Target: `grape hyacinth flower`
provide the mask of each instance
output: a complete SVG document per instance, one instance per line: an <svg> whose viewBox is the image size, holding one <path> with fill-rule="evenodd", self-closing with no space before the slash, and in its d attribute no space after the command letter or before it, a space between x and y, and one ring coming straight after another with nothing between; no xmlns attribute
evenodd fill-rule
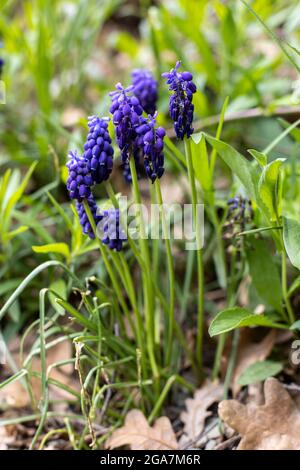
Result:
<svg viewBox="0 0 300 470"><path fill-rule="evenodd" d="M149 71L139 69L135 69L132 73L133 94L137 97L144 111L148 114L152 115L155 113L158 96L157 87L157 82Z"/></svg>
<svg viewBox="0 0 300 470"><path fill-rule="evenodd" d="M87 162L82 156L78 156L76 152L70 151L68 155L69 159L66 165L68 169L69 175L67 182L67 188L71 199L76 199L80 202L91 195L91 187L93 183L93 180L88 167Z"/></svg>
<svg viewBox="0 0 300 470"><path fill-rule="evenodd" d="M113 148L111 144L111 139L108 130L108 124L109 118L100 118L96 116L90 116L88 119L89 132L87 136L87 140L84 146L84 151L83 158L87 161L93 182L98 184L108 179L112 171L113 165Z"/></svg>
<svg viewBox="0 0 300 470"><path fill-rule="evenodd" d="M121 151L122 163L128 163L130 156L134 150L134 146L137 135L136 129L141 123L143 110L137 97L132 95L133 85L125 89L119 82L116 86L116 91L110 93L112 101L110 111L113 116L113 122L115 126L117 143Z"/></svg>
<svg viewBox="0 0 300 470"><path fill-rule="evenodd" d="M122 251L122 245L127 239L126 235L120 224L120 213L119 209L110 209L101 211L100 215L102 220L102 228L104 233L104 237L102 238L102 242L107 245L108 245L110 249L118 251Z"/></svg>
<svg viewBox="0 0 300 470"><path fill-rule="evenodd" d="M147 175L150 179L153 184L156 178L161 178L164 172L164 156L163 152L164 144L163 140L166 133L164 129L160 127L155 128L156 122L157 111L154 116L149 116L148 120L142 124L137 128L137 132L139 136L137 140L143 147L144 161L144 167Z"/></svg>
<svg viewBox="0 0 300 470"><path fill-rule="evenodd" d="M167 85L169 85L169 88L173 93L170 98L170 115L174 123L174 129L178 139L183 140L184 137L190 137L194 130L192 126L194 109L194 106L192 102L193 96L197 89L193 81L192 82L193 77L191 73L186 71L181 73L177 71L182 62L178 61L175 67L169 72L161 74L166 80Z"/></svg>
<svg viewBox="0 0 300 470"><path fill-rule="evenodd" d="M83 233L87 235L92 239L94 239L95 235L92 227L89 221L88 216L86 213L83 203L77 200L76 203L76 208L82 228ZM91 194L86 200L90 209L92 215L96 226L100 222L102 218L100 214L99 216L97 213L98 210L96 202L94 199L93 195Z"/></svg>
<svg viewBox="0 0 300 470"><path fill-rule="evenodd" d="M2 74L3 64L4 66L4 61L0 56L0 78Z"/></svg>

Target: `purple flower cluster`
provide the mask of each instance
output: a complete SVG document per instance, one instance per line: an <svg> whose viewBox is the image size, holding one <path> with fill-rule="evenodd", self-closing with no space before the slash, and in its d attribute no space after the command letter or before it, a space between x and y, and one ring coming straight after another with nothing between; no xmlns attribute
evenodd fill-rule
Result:
<svg viewBox="0 0 300 470"><path fill-rule="evenodd" d="M152 183L164 174L164 145L165 129L156 126L157 83L149 71L135 69L132 73L132 85L125 89L119 82L116 86L116 90L110 93L112 102L110 108L115 128L116 140L121 152L121 157L125 179L129 182L133 181L128 160L133 157L138 176L143 163L146 174ZM67 165L69 173L67 188L71 198L76 200L76 207L84 233L94 238L93 231L84 208L83 200L87 201L96 225L101 221L104 223L104 237L102 241L112 249L121 250L126 236L120 225L120 214L118 210L113 209L97 214L97 206L91 191L93 185L101 183L109 178L113 167L113 149L111 140L108 130L108 118L101 119L96 116L92 116L88 118L89 130L82 157L70 151ZM196 92L196 88L191 72L177 72L181 62L177 62L176 67L169 72L163 74L172 93L170 100L170 111L177 137L181 139L188 137L193 133L192 125L194 108L192 95ZM149 114L147 119L143 113Z"/></svg>
<svg viewBox="0 0 300 470"><path fill-rule="evenodd" d="M133 151L137 134L136 133L136 127L140 125L143 109L137 97L132 95L133 87L131 86L125 89L119 82L116 86L116 91L110 93L112 101L110 111L113 116L113 123L115 126L117 143L121 151L121 157L124 164L129 160L130 155Z"/></svg>
<svg viewBox="0 0 300 470"><path fill-rule="evenodd" d="M132 77L133 93L140 103L144 111L148 114L154 115L156 109L156 105L158 97L157 86L157 82L149 71L145 70L137 69L132 71Z"/></svg>
<svg viewBox="0 0 300 470"><path fill-rule="evenodd" d="M84 207L83 203L77 200L76 203L76 208L82 228L83 233L87 235L92 239L96 238L95 237L92 227L90 223ZM92 215L96 226L101 221L101 217L97 212L98 210L96 202L94 199L93 195L91 194L86 200L89 206Z"/></svg>
<svg viewBox="0 0 300 470"><path fill-rule="evenodd" d="M140 138L138 139L143 147L144 161L144 167L147 175L152 183L158 178L162 176L164 172L164 153L163 155L164 142L163 140L166 133L162 127L156 127L156 118L157 112L152 118L150 115L148 121L143 122L137 129L137 132Z"/></svg>
<svg viewBox="0 0 300 470"><path fill-rule="evenodd" d="M155 129L157 112L154 116L149 115L148 119L142 116L143 109L137 97L132 95L133 91L133 86L124 89L121 84L116 84L117 91L110 93L112 100L112 104L110 110L113 115L113 122L115 126L117 141L121 151L121 155L124 166L124 173L125 179L130 183L132 179L129 164L129 158L134 158L138 174L139 170L140 155L142 155L144 162L144 167L147 175L153 183L156 178L160 178L164 171L163 139L165 135L164 129L160 127Z"/></svg>
<svg viewBox="0 0 300 470"><path fill-rule="evenodd" d="M91 194L91 187L93 183L93 180L88 167L86 160L82 157L77 155L77 153L72 151L68 155L69 159L66 165L67 165L69 176L67 180L67 187L71 199L75 199L81 202L84 199L88 198Z"/></svg>
<svg viewBox="0 0 300 470"><path fill-rule="evenodd" d="M100 213L102 221L102 228L104 233L104 237L102 238L102 242L107 245L108 245L111 250L121 251L123 243L127 240L126 234L125 233L121 226L120 219L120 211L117 209L108 209L110 210L105 210Z"/></svg>
<svg viewBox="0 0 300 470"><path fill-rule="evenodd" d="M108 130L108 118L100 118L96 116L92 116L88 118L89 132L87 136L87 140L84 146L83 158L86 160L94 183L98 184L108 179L112 171L113 165L113 156L114 152L111 143L111 139Z"/></svg>
<svg viewBox="0 0 300 470"><path fill-rule="evenodd" d="M83 200L85 200L89 206L96 226L101 220L101 216L97 214L97 205L90 188L96 184L108 179L113 167L113 149L108 131L108 118L101 119L95 116L91 116L88 120L89 131L86 142L84 146L84 152L81 157L75 152L70 152L67 166L69 175L67 181L67 188L71 199L76 199L76 208L83 231L83 233L93 239L94 235L92 227L90 223L84 207Z"/></svg>
<svg viewBox="0 0 300 470"><path fill-rule="evenodd" d="M189 72L178 72L178 69L182 63L177 62L175 67L169 72L161 74L164 77L169 88L173 93L170 99L170 115L174 123L175 133L179 139L183 139L185 136L190 137L194 130L192 126L194 107L192 102L194 93L196 92L196 86L193 81L193 75Z"/></svg>
<svg viewBox="0 0 300 470"><path fill-rule="evenodd" d="M2 70L4 65L4 61L0 56L0 76L1 78Z"/></svg>

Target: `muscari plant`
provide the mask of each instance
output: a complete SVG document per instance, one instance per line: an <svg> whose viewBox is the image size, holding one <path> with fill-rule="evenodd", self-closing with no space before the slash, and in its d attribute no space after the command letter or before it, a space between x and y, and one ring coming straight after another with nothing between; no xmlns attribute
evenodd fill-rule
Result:
<svg viewBox="0 0 300 470"><path fill-rule="evenodd" d="M217 314L210 324L209 333L218 339L212 378L220 374L220 361L226 340L233 330L231 354L225 380L225 396L228 391L237 350L239 327L260 326L271 328L298 328L291 299L299 284L299 277L289 288L287 274L287 257L296 268L300 269L299 250L300 223L283 214L282 201L285 179L282 159L268 161L268 155L274 146L298 124L291 125L263 153L250 149L251 160L246 158L220 139L226 104L224 104L216 137L201 133L193 134L193 96L197 91L190 72L179 72L180 62L173 69L164 75L170 92L170 113L176 135L184 144L185 154L165 134L165 130L157 124L156 95L146 79L146 83L154 102L150 114L148 98L146 111L138 97L134 83L125 89L120 83L111 94L111 111L116 140L126 172L125 179L131 182L132 200L139 205L142 201L138 173L141 162L149 182L152 200L163 206L160 181L164 173L164 151L175 160L188 178L197 237L200 233L198 224L196 207L199 202L205 202L206 215L215 234L207 251L214 251L217 276L227 295L227 308ZM82 389L81 406L87 424L79 447L84 445L84 436L89 432L110 387L127 390L138 387L141 395L140 405L148 413L150 423L160 409L175 381L190 390L194 387L178 374L180 367L178 350L186 353L197 376L203 378L204 290L204 266L205 259L200 240L196 250L197 288L197 338L195 351L190 348L177 315L175 258L173 254L171 241L166 237L164 241L168 276L168 289L166 294L157 264L157 254L160 247L153 241L147 240L147 227L140 212L136 213L136 223L140 236L136 242L123 222L123 215L119 205L119 195L115 193L110 182L114 152L110 135L112 128L108 118L92 117L87 121L89 130L82 154L70 152L67 164L68 172L67 188L83 232L100 251L99 263L105 268L105 273L82 282L75 274L72 268L58 261L50 261L39 267L24 281L0 312L1 317L34 276L50 266L60 266L79 288L81 304L76 308L53 288L48 293L56 297L56 304L68 312L83 329L79 333L70 328L65 331L66 337L72 339L76 345L76 365L80 373ZM49 402L48 391L49 381L45 365L45 291L40 292L40 346L34 345L34 354L41 354L43 395L40 411L41 421L32 445L36 443L48 413ZM234 193L225 206L217 200L214 185L215 162L217 154L231 170L236 179L233 188ZM255 314L249 309L238 307L237 293L241 282L248 273L258 294L267 306L263 314ZM94 193L98 186L105 188L109 199L106 205L98 208ZM104 370L121 370L119 382L112 383ZM133 396L128 391L125 409L132 405ZM162 231L166 231L165 213L161 210ZM103 239L99 239L96 228L102 223ZM23 367L23 375L27 374L28 359ZM273 257L274 248L282 257ZM134 272L133 267L138 267L138 278ZM266 236L271 235L274 247ZM213 148L209 156L207 145ZM137 367L126 367L133 362ZM281 277L277 270L281 264ZM18 374L12 380L20 379Z"/></svg>

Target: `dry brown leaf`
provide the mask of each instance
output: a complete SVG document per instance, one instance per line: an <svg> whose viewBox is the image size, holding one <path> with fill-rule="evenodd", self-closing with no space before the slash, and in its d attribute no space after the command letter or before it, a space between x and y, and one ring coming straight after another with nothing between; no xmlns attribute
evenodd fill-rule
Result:
<svg viewBox="0 0 300 470"><path fill-rule="evenodd" d="M180 440L180 444L183 445L189 441L194 441L203 431L206 418L212 414L211 412L207 410L212 404L221 400L223 392L223 386L216 382L212 382L206 381L202 387L195 392L194 397L186 400L185 403L187 411L182 412L180 418L183 423L184 423L183 434Z"/></svg>
<svg viewBox="0 0 300 470"><path fill-rule="evenodd" d="M251 336L249 337L248 329L244 330L239 343L238 352L235 369L233 374L232 383L232 389L233 395L235 398L242 387L238 384L238 380L241 374L251 365L258 361L262 361L266 359L271 352L273 347L276 340L276 330L271 330L265 337L262 341L258 342L254 342Z"/></svg>
<svg viewBox="0 0 300 470"><path fill-rule="evenodd" d="M0 390L0 404L16 408L22 408L30 404L30 400L28 395L19 381L15 381ZM51 371L49 377L77 391L80 389L78 379L71 376L74 368L73 364L68 364L58 368L54 367ZM46 358L47 369L52 364L72 357L72 347L70 341L63 341L47 351ZM51 385L49 388L50 390L50 399L72 399L75 397L63 389ZM31 377L31 384L34 397L38 401L41 396L41 382L39 378L35 377ZM33 356L31 363L31 371L37 372L41 372L41 367L40 358L37 356ZM13 356L16 363L20 366L18 353L12 353Z"/></svg>
<svg viewBox="0 0 300 470"><path fill-rule="evenodd" d="M261 406L256 406L252 404L244 405L235 400L226 400L221 402L219 406L219 416L224 422L240 434L242 438L237 449L240 450L300 450L300 411L289 394L278 380L274 378L270 378L265 381L264 388L265 404Z"/></svg>
<svg viewBox="0 0 300 470"><path fill-rule="evenodd" d="M13 443L14 439L14 437L8 434L6 427L2 426L0 426L0 450L6 450L10 447L8 446Z"/></svg>
<svg viewBox="0 0 300 470"><path fill-rule="evenodd" d="M138 410L132 410L126 415L124 426L114 431L110 437L106 442L105 447L109 449L118 448L125 445L129 445L131 450L174 450L178 449L178 445L175 434L173 430L170 422L167 417L159 417L151 428L142 412Z"/></svg>

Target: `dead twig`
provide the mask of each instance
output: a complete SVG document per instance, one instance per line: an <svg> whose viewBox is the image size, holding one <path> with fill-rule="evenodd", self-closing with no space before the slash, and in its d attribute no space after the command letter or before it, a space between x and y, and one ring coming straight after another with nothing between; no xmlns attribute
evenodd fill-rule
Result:
<svg viewBox="0 0 300 470"><path fill-rule="evenodd" d="M241 436L240 435L236 435L219 444L215 447L215 450L224 450L228 448L237 443L241 438Z"/></svg>
<svg viewBox="0 0 300 470"><path fill-rule="evenodd" d="M243 120L252 119L263 117L274 117L279 116L285 117L299 115L300 113L300 106L281 106L271 111L267 109L259 108L255 108L225 113L224 123ZM195 131L200 131L204 129L218 124L220 120L221 116L219 113L218 115L206 117L194 123L194 127ZM173 128L167 129L167 134L169 138L175 138L175 132Z"/></svg>

